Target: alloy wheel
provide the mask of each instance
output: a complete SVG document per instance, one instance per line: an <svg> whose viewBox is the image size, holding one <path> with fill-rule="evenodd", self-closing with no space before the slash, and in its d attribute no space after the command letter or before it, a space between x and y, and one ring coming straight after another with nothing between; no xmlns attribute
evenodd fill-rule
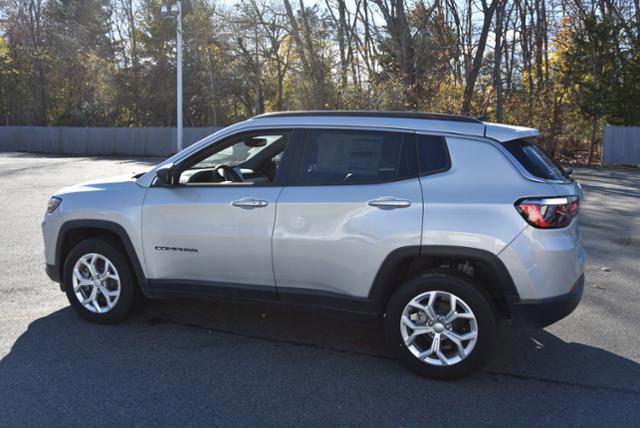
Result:
<svg viewBox="0 0 640 428"><path fill-rule="evenodd" d="M428 364L436 366L450 366L460 362L470 355L476 345L478 334L478 325L475 315L467 303L457 296L449 292L441 291L428 291L417 296L410 301L403 310L400 322L400 327L402 339L408 350L418 359Z"/></svg>
<svg viewBox="0 0 640 428"><path fill-rule="evenodd" d="M104 256L96 253L91 253L81 256L74 265L72 278L73 284L73 290L75 295L84 308L94 313L106 313L113 309L117 303L120 296L121 288L121 283L120 278L116 269L112 262Z"/></svg>

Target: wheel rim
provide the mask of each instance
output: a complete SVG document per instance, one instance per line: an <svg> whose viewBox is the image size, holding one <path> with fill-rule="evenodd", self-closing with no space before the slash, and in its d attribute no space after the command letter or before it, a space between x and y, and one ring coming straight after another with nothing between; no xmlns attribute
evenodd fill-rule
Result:
<svg viewBox="0 0 640 428"><path fill-rule="evenodd" d="M76 297L84 308L94 313L106 313L113 309L117 303L120 296L121 286L121 282L117 270L113 264L109 259L102 255L94 253L90 253L84 255L78 259L73 269L73 290Z"/></svg>
<svg viewBox="0 0 640 428"><path fill-rule="evenodd" d="M408 350L418 359L428 364L436 366L448 366L459 363L470 355L476 345L478 333L478 326L476 318L469 305L457 296L451 293L443 291L430 291L421 294L412 299L404 308L400 322L400 328L403 341Z"/></svg>

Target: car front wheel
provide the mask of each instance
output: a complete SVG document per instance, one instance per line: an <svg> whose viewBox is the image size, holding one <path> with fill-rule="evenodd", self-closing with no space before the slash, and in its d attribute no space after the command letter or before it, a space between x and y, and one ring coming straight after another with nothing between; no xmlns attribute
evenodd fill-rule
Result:
<svg viewBox="0 0 640 428"><path fill-rule="evenodd" d="M389 302L385 316L385 331L388 342L402 363L423 376L440 379L453 379L468 375L479 368L489 355L495 341L496 329L496 321L490 302L471 280L455 272L433 272L411 279L396 292Z"/></svg>
<svg viewBox="0 0 640 428"><path fill-rule="evenodd" d="M65 262L63 276L66 294L71 305L80 316L92 322L107 324L115 323L125 319L133 308L136 295L136 285L128 264L121 251L114 243L107 239L96 238L83 241L77 244L69 253Z"/></svg>

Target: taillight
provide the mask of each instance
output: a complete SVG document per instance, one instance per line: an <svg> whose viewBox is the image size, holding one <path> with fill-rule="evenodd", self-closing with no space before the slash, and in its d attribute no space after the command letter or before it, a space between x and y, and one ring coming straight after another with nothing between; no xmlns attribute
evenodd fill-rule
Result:
<svg viewBox="0 0 640 428"><path fill-rule="evenodd" d="M565 197L537 198L529 198L518 201L515 206L518 211L526 221L534 227L548 229L566 227L577 214L579 210L579 198L576 196L567 196Z"/></svg>

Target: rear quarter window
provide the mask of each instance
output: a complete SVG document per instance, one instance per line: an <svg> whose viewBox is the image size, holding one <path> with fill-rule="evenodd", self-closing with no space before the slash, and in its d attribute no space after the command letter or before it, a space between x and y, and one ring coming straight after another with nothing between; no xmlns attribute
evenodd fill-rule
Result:
<svg viewBox="0 0 640 428"><path fill-rule="evenodd" d="M420 175L427 175L445 171L449 169L451 165L449 154L444 137L418 134L417 137L417 146L419 162L419 167Z"/></svg>
<svg viewBox="0 0 640 428"><path fill-rule="evenodd" d="M506 142L502 144L530 174L541 179L558 180L566 180L567 178L563 173L562 168L534 141L526 139L519 139Z"/></svg>

